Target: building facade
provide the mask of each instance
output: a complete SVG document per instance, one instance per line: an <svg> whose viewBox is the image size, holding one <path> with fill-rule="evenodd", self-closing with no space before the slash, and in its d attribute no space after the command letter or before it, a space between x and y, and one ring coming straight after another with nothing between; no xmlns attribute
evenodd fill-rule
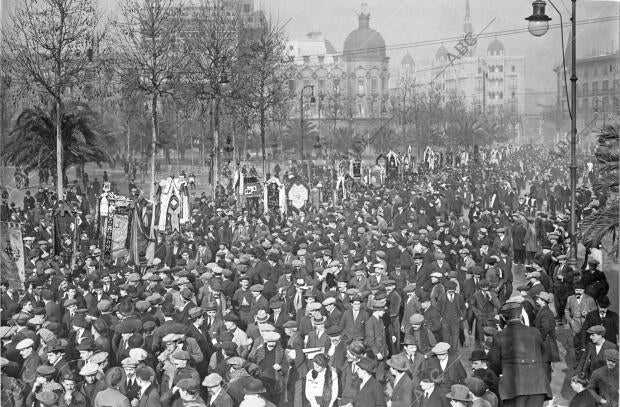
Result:
<svg viewBox="0 0 620 407"><path fill-rule="evenodd" d="M385 42L381 34L370 27L370 13L363 11L358 15L358 27L347 36L340 52L318 31L311 31L305 38L288 42L286 51L293 62L295 73L289 84L289 91L296 96L291 111L291 117L300 117L300 100L302 89L309 85L313 86L314 95L317 102L312 105L304 105L304 117L311 120L323 120L337 122L344 121L352 125L378 120L386 110L389 94L388 82L389 78L389 59L386 54ZM303 95L309 97L312 91L307 88Z"/></svg>
<svg viewBox="0 0 620 407"><path fill-rule="evenodd" d="M608 50L595 50L591 54L576 61L577 79L577 125L578 133L585 134L608 123L617 121L620 116L620 50L612 51ZM554 69L556 76L556 91L555 112L551 116L556 124L558 140L564 139L570 131L570 118L568 113L567 92L570 99L571 85L570 80L571 70L570 63L571 57L568 49L565 59L569 65L566 68L566 87L564 80L564 68L562 63ZM586 145L592 140L586 139Z"/></svg>
<svg viewBox="0 0 620 407"><path fill-rule="evenodd" d="M423 92L432 88L444 93L452 93L464 98L467 104L477 111L492 115L517 116L524 114L526 101L525 80L525 56L510 54L498 37L487 41L479 39L475 45L469 46L465 50L459 45L450 48L441 43L432 61L415 61L408 53L402 60L399 68L393 72L393 79L390 87L394 95L404 83L415 81L416 89ZM469 1L467 1L463 29L463 36L475 37L470 17Z"/></svg>

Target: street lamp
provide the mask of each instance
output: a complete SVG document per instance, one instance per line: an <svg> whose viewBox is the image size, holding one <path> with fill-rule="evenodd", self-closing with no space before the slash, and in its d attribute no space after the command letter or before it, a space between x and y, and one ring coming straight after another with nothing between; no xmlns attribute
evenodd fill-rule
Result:
<svg viewBox="0 0 620 407"><path fill-rule="evenodd" d="M314 96L314 85L306 85L301 89L300 96L300 136L301 140L300 153L300 161L303 173L304 161L304 91L309 88L311 91L310 103L313 104L317 101ZM310 178L310 171L308 166L308 181Z"/></svg>
<svg viewBox="0 0 620 407"><path fill-rule="evenodd" d="M551 19L545 13L545 9L546 3L542 0L537 0L532 3L533 12L531 16L525 18L528 22L529 20L528 27L529 32L534 36L538 37L546 34L549 28L549 22Z"/></svg>
<svg viewBox="0 0 620 407"><path fill-rule="evenodd" d="M572 5L571 24L571 99L569 107L568 105L571 121L570 144L570 203L570 231L571 247L568 263L576 271L578 244L576 238L576 193L577 175L576 146L577 130L576 125L577 85L576 62L576 0L571 0ZM531 16L525 19L529 21L528 28L531 34L538 37L544 35L548 29L548 23L551 19L545 14L545 9L546 2L541 0L537 0L532 3L533 12ZM562 15L552 1L548 1L560 16L560 26L562 26Z"/></svg>

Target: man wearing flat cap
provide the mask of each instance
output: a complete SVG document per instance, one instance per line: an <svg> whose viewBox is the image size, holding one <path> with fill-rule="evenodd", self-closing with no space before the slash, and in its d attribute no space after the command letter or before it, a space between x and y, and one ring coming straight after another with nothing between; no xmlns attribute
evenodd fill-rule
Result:
<svg viewBox="0 0 620 407"><path fill-rule="evenodd" d="M549 400L553 397L551 391L550 384L547 378L547 372L543 358L543 343L541 335L538 329L526 326L522 322L522 306L518 303L506 303L500 310L502 316L506 323L505 328L497 333L492 346L488 354L489 364L496 374L500 377L499 388L500 397L505 407L520 406L542 407L545 400Z"/></svg>
<svg viewBox="0 0 620 407"><path fill-rule="evenodd" d="M223 382L223 378L217 373L212 373L205 377L202 383L202 386L206 387L209 395L208 402L209 407L233 407L233 400L223 388L222 386Z"/></svg>
<svg viewBox="0 0 620 407"><path fill-rule="evenodd" d="M583 356L577 367L576 371L582 373L589 378L596 369L605 365L606 360L604 354L607 349L617 350L619 348L615 344L605 339L606 329L601 325L594 325L586 329L586 334L589 338L589 343L588 343Z"/></svg>
<svg viewBox="0 0 620 407"><path fill-rule="evenodd" d="M588 388L591 392L599 405L606 405L616 407L618 406L618 401L619 389L618 385L619 381L619 373L618 366L619 354L617 350L613 349L608 349L604 351L604 357L606 362L605 366L600 367L593 372L588 385Z"/></svg>

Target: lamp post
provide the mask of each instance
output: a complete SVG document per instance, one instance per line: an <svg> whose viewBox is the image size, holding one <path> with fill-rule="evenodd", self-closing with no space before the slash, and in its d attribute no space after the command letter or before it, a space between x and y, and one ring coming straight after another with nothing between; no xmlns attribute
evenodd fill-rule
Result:
<svg viewBox="0 0 620 407"><path fill-rule="evenodd" d="M571 119L570 144L570 163L569 167L570 173L570 211L571 215L570 220L570 229L571 249L568 264L576 270L577 262L577 257L578 243L576 239L576 193L577 177L576 144L577 133L576 124L577 85L576 62L576 0L571 0L572 7L571 18L571 102L569 107ZM545 8L546 2L542 0L535 0L532 4L532 15L526 18L529 22L528 27L529 32L536 37L543 36L548 31L550 18L545 14ZM560 16L560 25L562 25L562 17L560 12L551 0L549 2Z"/></svg>
<svg viewBox="0 0 620 407"><path fill-rule="evenodd" d="M301 89L300 94L300 136L301 140L300 153L300 160L302 171L303 173L304 163L304 91L309 88L311 89L310 103L315 103L316 101L314 95L314 85L306 85ZM308 180L310 180L310 170L308 166Z"/></svg>

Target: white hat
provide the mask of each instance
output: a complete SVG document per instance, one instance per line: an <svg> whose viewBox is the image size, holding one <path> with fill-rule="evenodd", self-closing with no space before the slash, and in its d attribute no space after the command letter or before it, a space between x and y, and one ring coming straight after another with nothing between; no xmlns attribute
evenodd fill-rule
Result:
<svg viewBox="0 0 620 407"><path fill-rule="evenodd" d="M139 362L144 360L146 359L148 355L146 351L144 349L140 348L131 348L129 352L129 356Z"/></svg>
<svg viewBox="0 0 620 407"><path fill-rule="evenodd" d="M30 338L26 338L17 343L16 348L16 350L21 350L29 348L34 346L34 341Z"/></svg>
<svg viewBox="0 0 620 407"><path fill-rule="evenodd" d="M79 374L83 376L87 376L96 374L99 369L98 365L90 362L87 362L82 368L79 373Z"/></svg>
<svg viewBox="0 0 620 407"><path fill-rule="evenodd" d="M279 340L281 336L278 332L267 331L262 333L265 342L275 342Z"/></svg>

